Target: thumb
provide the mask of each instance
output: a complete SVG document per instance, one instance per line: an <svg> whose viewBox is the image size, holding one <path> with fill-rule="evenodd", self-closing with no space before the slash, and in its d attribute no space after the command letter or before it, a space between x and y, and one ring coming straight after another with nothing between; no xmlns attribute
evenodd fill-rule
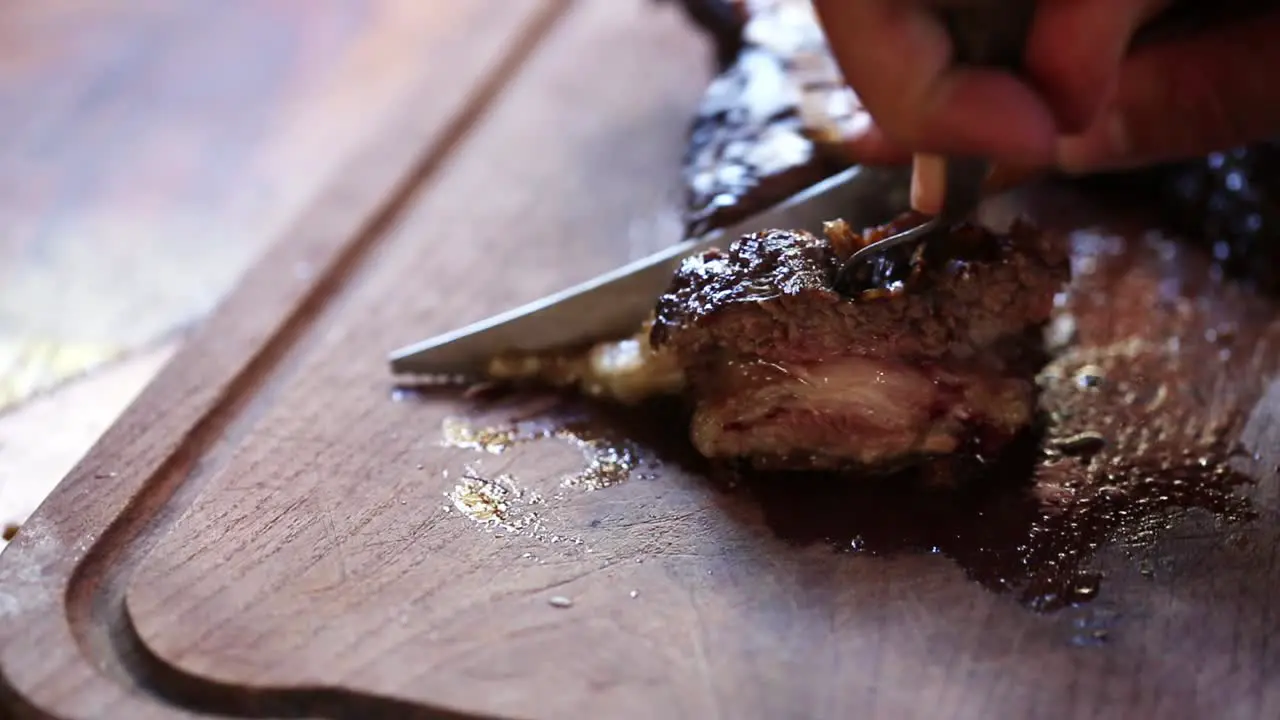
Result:
<svg viewBox="0 0 1280 720"><path fill-rule="evenodd" d="M1082 173L1122 169L1198 156L1269 137L1280 130L1280 97L1274 89L1274 69L1280 61L1280 14L1273 12L1264 17L1238 21L1135 50L1123 66L1118 90L1107 108L1084 134L1060 140L1057 150L1057 165L1068 173Z"/></svg>

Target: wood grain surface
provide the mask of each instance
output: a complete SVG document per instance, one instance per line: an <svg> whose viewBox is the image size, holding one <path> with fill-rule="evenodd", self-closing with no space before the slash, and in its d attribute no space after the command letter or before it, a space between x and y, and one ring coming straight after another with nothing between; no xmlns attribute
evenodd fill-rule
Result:
<svg viewBox="0 0 1280 720"><path fill-rule="evenodd" d="M19 527L121 414L173 355L177 343L166 343L101 367L85 376L68 381L54 391L42 394L0 415L0 523L7 528Z"/></svg>
<svg viewBox="0 0 1280 720"><path fill-rule="evenodd" d="M1093 535L1089 511L1043 516L1004 539L992 527L1006 497L938 511L871 495L844 495L805 484L723 487L681 449L682 430L663 412L564 408L536 398L485 403L456 395L392 389L385 351L554 290L679 239L679 168L689 116L707 82L706 48L673 11L642 2L493 2L457 4L435 50L449 63L424 66L402 114L322 196L71 475L0 557L0 662L7 705L31 717L334 717L708 718L1273 717L1280 714L1280 678L1277 544L1280 332L1272 302L1208 278L1204 257L1147 232L1144 224L1059 188L1036 189L985 209L993 221L1023 211L1073 245L1077 281L1066 299L1084 353L1060 367L1070 378L1097 364L1080 417L1099 413L1110 444L1190 442L1226 427L1241 444L1239 483L1192 512L1164 512L1175 480L1136 478L1155 504ZM1088 567L1075 601L1054 612L1033 612L984 572L987 551L1023 559L1054 565L1071 552ZM521 416L561 428L564 411L589 428L501 449L442 444L451 417L480 428ZM1080 523L1056 529L1080 541L1055 558L1023 553L1053 516ZM921 535L891 552L850 552L884 524ZM1038 477L1035 493L1073 492Z"/></svg>
<svg viewBox="0 0 1280 720"><path fill-rule="evenodd" d="M108 3L19 0L0 5L0 212L0 524L20 524L159 368L152 350L205 316L245 269L364 143L412 86L439 15L420 3L377 0L320 0L316 2L213 0L126 0Z"/></svg>
<svg viewBox="0 0 1280 720"><path fill-rule="evenodd" d="M4 628L25 627L33 631L23 642L5 646L4 676L9 686L27 691L34 706L14 697L27 711L72 717L98 717L105 713L131 717L172 716L162 705L146 700L122 674L109 679L110 661L82 656L79 650L106 642L119 628L112 623L94 627L103 634L73 634L67 615L58 609L68 588L38 587L22 580L49 574L68 580L77 567L96 583L93 557L82 563L92 546L113 554L124 548L92 543L114 520L122 542L153 520L140 504L158 508L174 490L220 424L216 410L236 405L245 389L256 386L255 367L276 362L279 351L275 338L294 334L291 323L305 323L348 262L388 220L388 212L438 164L457 137L538 38L545 23L562 9L560 2L528 2L474 3L425 7L422 26L409 30L422 55L417 63L403 56L387 62L396 71L407 67L412 74L385 117L370 124L366 146L332 176L280 243L206 327L211 343L187 348L151 387L170 398L147 410L145 400L134 406L77 467L47 504L57 517L36 518L25 527L18 545L30 544L38 570L22 569L4 581ZM63 646L71 652L56 659L47 649ZM144 486L151 488L150 500L136 493ZM64 521L75 527L56 529Z"/></svg>
<svg viewBox="0 0 1280 720"><path fill-rule="evenodd" d="M0 4L0 248L0 409L114 358L156 342L205 315L267 246L311 203L333 175L381 129L438 54L433 46L452 28L452 11L414 0L129 0L114 2L17 0Z"/></svg>

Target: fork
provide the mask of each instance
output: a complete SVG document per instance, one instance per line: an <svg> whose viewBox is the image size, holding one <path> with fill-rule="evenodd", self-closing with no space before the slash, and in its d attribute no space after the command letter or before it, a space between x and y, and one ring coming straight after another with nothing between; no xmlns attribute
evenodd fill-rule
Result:
<svg viewBox="0 0 1280 720"><path fill-rule="evenodd" d="M1004 68L1016 71L1021 68L1026 39L1034 15L1035 3L1028 0L917 0L929 6L946 25L952 39L954 63L961 64ZM836 279L836 287L851 291L864 279L859 271L872 267L875 259L892 249L909 244L917 244L943 236L953 227L973 214L982 199L984 185L990 172L990 162L984 158L966 157L944 157L945 193L941 212L921 224L859 249L842 264Z"/></svg>
<svg viewBox="0 0 1280 720"><path fill-rule="evenodd" d="M857 271L872 267L874 259L899 246L921 243L936 235L942 235L973 214L982 199L984 184L990 172L990 162L980 158L947 158L945 165L945 194L941 212L920 224L859 249L844 262L837 275L836 288L853 288L865 284Z"/></svg>

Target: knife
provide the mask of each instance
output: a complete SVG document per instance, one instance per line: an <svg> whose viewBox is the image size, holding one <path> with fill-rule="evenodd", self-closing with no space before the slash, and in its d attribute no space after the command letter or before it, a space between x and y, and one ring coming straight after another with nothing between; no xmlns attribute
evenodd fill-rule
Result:
<svg viewBox="0 0 1280 720"><path fill-rule="evenodd" d="M825 221L844 219L853 227L869 227L886 222L909 208L910 168L854 166L736 224L690 239L575 286L476 323L395 350L389 357L392 374L400 375L477 377L494 357L511 353L536 353L625 337L637 331L650 316L660 295L665 292L676 270L686 258L717 246L724 247L743 235L770 229L805 230L819 234Z"/></svg>

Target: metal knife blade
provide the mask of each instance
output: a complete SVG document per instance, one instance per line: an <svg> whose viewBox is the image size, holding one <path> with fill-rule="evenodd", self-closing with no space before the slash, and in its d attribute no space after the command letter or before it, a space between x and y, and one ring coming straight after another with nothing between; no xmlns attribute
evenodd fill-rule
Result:
<svg viewBox="0 0 1280 720"><path fill-rule="evenodd" d="M570 288L462 328L395 350L390 356L391 372L402 375L424 375L471 376L480 373L493 357L510 352L527 353L545 351L627 336L647 320L683 259L716 246L725 246L742 235L769 229L800 229L818 233L826 221L842 218L855 227L865 227L885 222L909 207L909 168L855 166L811 187L762 212L733 225L681 243Z"/></svg>

